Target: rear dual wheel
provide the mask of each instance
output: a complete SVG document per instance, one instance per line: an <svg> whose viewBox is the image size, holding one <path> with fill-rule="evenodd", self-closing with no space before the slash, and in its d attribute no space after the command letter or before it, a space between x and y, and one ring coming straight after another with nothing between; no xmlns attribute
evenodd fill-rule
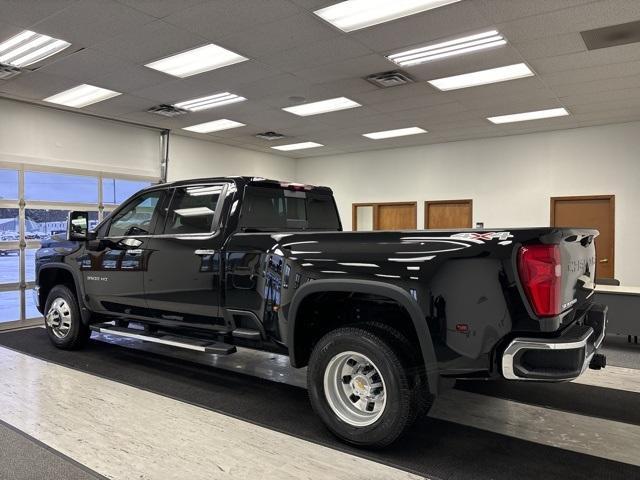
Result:
<svg viewBox="0 0 640 480"><path fill-rule="evenodd" d="M366 324L364 327L346 327L335 330L322 337L316 345L310 358L308 372L308 390L313 408L332 432L342 439L357 446L382 447L392 443L411 425L421 411L421 404L419 396L426 393L422 382L417 380L415 356L406 354L413 348L396 330Z"/></svg>

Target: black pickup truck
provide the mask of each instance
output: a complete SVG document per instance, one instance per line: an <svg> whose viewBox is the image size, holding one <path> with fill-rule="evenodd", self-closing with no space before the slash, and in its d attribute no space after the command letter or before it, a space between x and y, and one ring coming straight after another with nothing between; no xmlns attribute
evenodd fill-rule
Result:
<svg viewBox="0 0 640 480"><path fill-rule="evenodd" d="M154 186L135 194L90 232L87 212L70 213L67 242L49 244L37 252L35 293L51 341L61 349L81 348L95 331L219 355L232 354L238 346L287 354L293 367L307 367L310 403L331 431L349 443L364 446L384 446L395 440L419 415L426 413L437 393L455 379L505 379L511 381L564 381L576 378L588 367L602 368L606 359L596 352L605 335L607 307L593 304L596 230L556 228L343 232L331 189L248 177L233 177L184 181Z"/></svg>

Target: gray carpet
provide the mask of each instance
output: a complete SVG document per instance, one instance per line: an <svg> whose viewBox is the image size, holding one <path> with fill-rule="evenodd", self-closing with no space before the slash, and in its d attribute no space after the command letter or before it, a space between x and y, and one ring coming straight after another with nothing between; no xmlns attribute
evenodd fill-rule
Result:
<svg viewBox="0 0 640 480"><path fill-rule="evenodd" d="M0 480L40 480L44 479L69 480L90 480L105 479L100 475L90 471L70 459L8 425L0 421Z"/></svg>
<svg viewBox="0 0 640 480"><path fill-rule="evenodd" d="M611 335L607 335L607 336L600 351L607 356L607 364L616 366L636 369L640 369L640 344L628 343L627 336Z"/></svg>

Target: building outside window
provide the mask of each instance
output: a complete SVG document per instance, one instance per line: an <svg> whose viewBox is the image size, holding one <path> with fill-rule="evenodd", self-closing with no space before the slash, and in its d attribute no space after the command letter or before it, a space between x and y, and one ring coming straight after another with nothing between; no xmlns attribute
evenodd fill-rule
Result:
<svg viewBox="0 0 640 480"><path fill-rule="evenodd" d="M50 246L65 238L68 212L74 210L86 210L90 212L90 228L93 228L115 208L133 193L158 181L152 178L119 178L112 175L104 176L90 172L81 172L63 169L48 170L27 166L0 163L0 328L5 325L41 317L33 302L33 289L35 285L35 253L44 241Z"/></svg>

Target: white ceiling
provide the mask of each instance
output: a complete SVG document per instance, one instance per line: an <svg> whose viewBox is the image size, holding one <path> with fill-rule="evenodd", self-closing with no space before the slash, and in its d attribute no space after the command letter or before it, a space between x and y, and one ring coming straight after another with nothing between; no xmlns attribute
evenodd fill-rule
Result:
<svg viewBox="0 0 640 480"><path fill-rule="evenodd" d="M312 141L326 145L322 148L277 154L302 157L452 141L619 122L640 120L640 43L588 52L578 32L640 19L640 0L466 0L430 11L346 34L319 19L311 11L338 2L329 0L0 0L0 41L26 28L73 43L68 51L44 61L42 67L0 83L0 96L41 103L41 99L84 82L124 93L120 96L82 109L86 113L174 130L190 125L223 118L245 123L245 127L207 135L179 131L187 135L261 151L277 144ZM362 79L367 75L396 68L384 55L398 50L490 28L497 28L510 42L506 47L433 62L405 69L416 79L417 83L383 90ZM180 80L142 66L152 60L211 42L248 57L252 60ZM536 72L536 77L442 93L425 82L431 79L524 61ZM246 97L248 101L169 119L145 112L153 105L187 100L225 90ZM289 97L304 97L306 102L346 95L364 107L309 117L298 117L280 109L298 103ZM506 125L492 125L485 117L565 106L572 116ZM430 130L428 134L376 141L360 136L365 132L417 126ZM273 130L290 137L277 143L255 138L256 133Z"/></svg>

